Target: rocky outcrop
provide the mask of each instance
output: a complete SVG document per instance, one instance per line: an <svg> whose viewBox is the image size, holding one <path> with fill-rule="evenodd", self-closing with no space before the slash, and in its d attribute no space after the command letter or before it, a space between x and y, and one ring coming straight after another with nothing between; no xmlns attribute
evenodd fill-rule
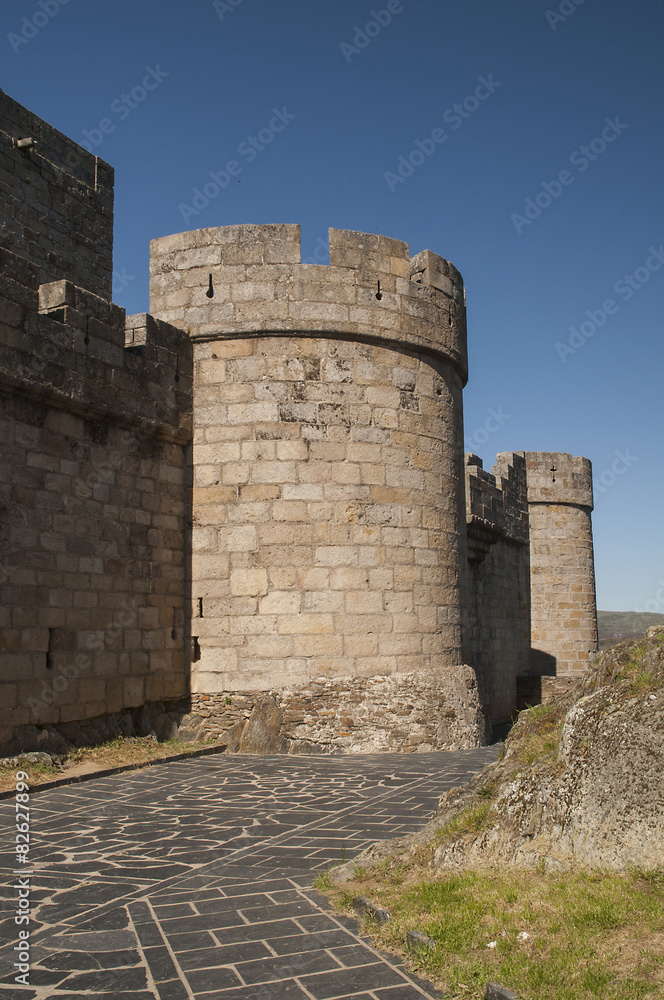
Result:
<svg viewBox="0 0 664 1000"><path fill-rule="evenodd" d="M603 652L576 686L553 704L523 711L505 744L502 756L464 787L450 790L427 826L414 837L376 844L352 863L338 870L334 880L341 883L352 875L354 868L387 858L404 859L423 847L430 849L432 869L443 870L471 863L542 863L551 869L575 860L583 864L621 870L634 866L650 869L661 866L664 855L664 627L654 627L641 640L624 642Z"/></svg>

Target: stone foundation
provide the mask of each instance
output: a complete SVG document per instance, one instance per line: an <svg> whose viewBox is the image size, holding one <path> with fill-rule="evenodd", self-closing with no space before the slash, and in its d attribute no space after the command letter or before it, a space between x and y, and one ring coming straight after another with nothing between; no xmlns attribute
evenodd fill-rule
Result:
<svg viewBox="0 0 664 1000"><path fill-rule="evenodd" d="M278 713L271 713L272 738L287 741L281 752L329 753L333 752L364 753L388 751L420 752L478 747L487 744L487 724L481 709L474 672L469 666L459 666L441 677L423 673L397 674L369 677L321 678L296 691L284 689L271 691L270 698ZM192 694L191 723L199 717L201 730L211 736L229 738L229 750L252 752L243 743L243 736L249 737L246 727L265 715L265 696L253 691L216 694Z"/></svg>

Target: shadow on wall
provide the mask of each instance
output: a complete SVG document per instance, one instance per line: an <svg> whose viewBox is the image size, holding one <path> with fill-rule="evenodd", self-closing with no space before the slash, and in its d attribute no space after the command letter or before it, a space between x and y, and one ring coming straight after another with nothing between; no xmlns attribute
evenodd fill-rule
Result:
<svg viewBox="0 0 664 1000"><path fill-rule="evenodd" d="M541 650L531 649L530 660L532 673L517 677L517 713L531 706L539 705L543 702L542 683L542 678L556 676L556 657Z"/></svg>

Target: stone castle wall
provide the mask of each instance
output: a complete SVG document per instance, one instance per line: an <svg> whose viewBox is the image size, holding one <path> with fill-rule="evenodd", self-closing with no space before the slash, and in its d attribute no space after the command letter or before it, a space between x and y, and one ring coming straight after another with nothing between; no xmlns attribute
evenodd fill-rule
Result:
<svg viewBox="0 0 664 1000"><path fill-rule="evenodd" d="M502 453L491 473L483 470L481 460L473 455L466 455L466 493L469 583L465 603L467 660L476 667L482 704L487 705L493 723L503 723L509 720L516 709L517 677L530 671L530 613L529 528L525 458L520 453Z"/></svg>
<svg viewBox="0 0 664 1000"><path fill-rule="evenodd" d="M0 247L11 250L39 266L41 283L64 279L107 299L111 299L113 231L113 169L101 159L92 155L0 91ZM17 143L32 139L35 144L19 147Z"/></svg>
<svg viewBox="0 0 664 1000"><path fill-rule="evenodd" d="M191 345L181 332L142 314L125 321L124 311L65 280L40 285L38 268L22 258L0 249L0 612L1 702L7 709L0 725L0 745L8 744L16 726L64 724L142 706L146 701L181 697L188 693L187 625L187 501L191 382Z"/></svg>
<svg viewBox="0 0 664 1000"><path fill-rule="evenodd" d="M427 250L411 258L407 244L381 236L330 230L330 266L301 264L298 226L232 226L179 234L152 241L151 312L127 318L111 301L113 170L0 93L0 695L9 712L0 722L0 748L28 727L107 719L89 731L109 734L125 710L125 729L160 713L164 733L176 724L157 703L180 700L187 733L225 735L230 749L279 752L409 750L481 745L487 738L486 721L504 722L516 708L516 685L542 688L541 675L572 676L584 667L596 646L590 462L563 454L505 453L490 474L473 455L463 470L462 389L467 377L465 299L461 277L449 262Z"/></svg>

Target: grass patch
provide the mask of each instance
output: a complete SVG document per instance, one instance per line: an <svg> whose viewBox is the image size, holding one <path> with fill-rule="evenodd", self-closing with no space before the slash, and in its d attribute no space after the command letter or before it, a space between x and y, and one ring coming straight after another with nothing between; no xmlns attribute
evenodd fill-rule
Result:
<svg viewBox="0 0 664 1000"><path fill-rule="evenodd" d="M530 708L527 713L523 713L518 734L514 733L518 743L517 759L521 765L529 766L537 761L550 761L558 752L564 720L564 713L557 703L545 705L540 705Z"/></svg>
<svg viewBox="0 0 664 1000"><path fill-rule="evenodd" d="M453 817L438 830L436 836L437 844L460 835L469 834L477 835L489 826L493 810L491 801L483 797L479 803L468 806L457 815Z"/></svg>
<svg viewBox="0 0 664 1000"><path fill-rule="evenodd" d="M364 894L393 914L387 925L367 924L366 928L378 945L407 954L410 966L434 981L451 998L483 998L488 980L502 982L526 1000L589 1000L611 996L612 1000L653 1000L664 997L664 873L632 870L625 874L579 869L562 873L546 873L541 870L505 869L466 870L433 878L424 868L412 865L398 887L374 872L359 886L352 883L333 895L337 905L350 910L354 895ZM437 942L433 952L406 953L404 946L408 930L419 930ZM329 892L330 881L323 876L319 888ZM486 948L490 941L496 941L495 949Z"/></svg>

